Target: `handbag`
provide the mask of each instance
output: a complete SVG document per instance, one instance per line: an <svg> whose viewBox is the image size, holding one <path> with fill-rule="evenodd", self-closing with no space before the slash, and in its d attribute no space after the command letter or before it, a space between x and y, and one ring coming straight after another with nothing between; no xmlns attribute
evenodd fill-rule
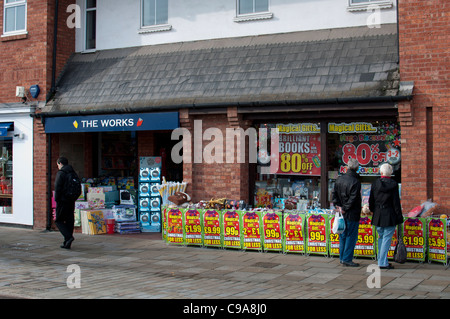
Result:
<svg viewBox="0 0 450 319"><path fill-rule="evenodd" d="M341 210L340 209L336 211L332 229L332 232L335 234L340 234L344 232L345 228L345 221L342 214Z"/></svg>
<svg viewBox="0 0 450 319"><path fill-rule="evenodd" d="M394 256L393 258L395 262L402 264L406 262L407 258L407 251L402 237L399 236L399 238L396 246L394 252Z"/></svg>

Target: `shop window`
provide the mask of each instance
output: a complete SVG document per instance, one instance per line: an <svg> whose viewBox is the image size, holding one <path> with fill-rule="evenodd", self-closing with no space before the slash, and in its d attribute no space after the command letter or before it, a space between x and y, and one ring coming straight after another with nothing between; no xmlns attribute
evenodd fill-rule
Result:
<svg viewBox="0 0 450 319"><path fill-rule="evenodd" d="M393 166L394 170L392 177L401 185L401 136L400 125L394 121L363 121L359 122L332 122L328 123L327 145L328 145L328 176L329 180L328 191L328 198L331 203L331 191L338 176L346 172L346 166L348 159L353 158L357 159L360 165L358 172L362 185L362 189L363 203L367 203L370 192L370 185L380 174L379 168L382 164L387 162Z"/></svg>
<svg viewBox="0 0 450 319"><path fill-rule="evenodd" d="M26 31L26 14L27 4L26 0L4 0L4 19L3 24L4 28L3 33L6 35L12 35L18 33L22 33Z"/></svg>
<svg viewBox="0 0 450 319"><path fill-rule="evenodd" d="M259 141L258 159L253 202L255 207L285 208L286 202L290 202L294 209L305 210L316 208L320 206L321 140L319 123L297 123L293 124L261 124L259 128L271 129L277 128L279 133L276 141L272 140L269 133L267 134L269 141ZM263 149L266 144L268 149Z"/></svg>
<svg viewBox="0 0 450 319"><path fill-rule="evenodd" d="M13 157L12 142L12 138L4 137L0 137L0 214L12 214L12 195L13 176L12 163Z"/></svg>
<svg viewBox="0 0 450 319"><path fill-rule="evenodd" d="M100 175L104 176L123 177L132 177L137 176L137 165L136 160L137 156L136 151L136 132L105 132L100 133L101 139L100 143L101 147Z"/></svg>
<svg viewBox="0 0 450 319"><path fill-rule="evenodd" d="M96 47L96 0L86 0L86 26L85 39L86 37L85 48L87 50L94 50Z"/></svg>

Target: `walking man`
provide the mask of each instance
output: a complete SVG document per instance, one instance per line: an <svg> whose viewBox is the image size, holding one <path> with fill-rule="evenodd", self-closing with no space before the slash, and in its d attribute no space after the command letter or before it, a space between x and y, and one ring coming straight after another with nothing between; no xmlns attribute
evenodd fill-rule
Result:
<svg viewBox="0 0 450 319"><path fill-rule="evenodd" d="M359 223L361 214L361 184L358 178L357 172L359 165L358 161L352 158L348 160L347 168L348 168L347 172L339 177L336 181L332 194L332 199L335 206L341 208L345 223L345 229L343 233L341 233L339 238L340 242L339 248L340 252L340 261L344 266L353 267L357 267L360 265L353 262L354 248L355 248L358 236Z"/></svg>
<svg viewBox="0 0 450 319"><path fill-rule="evenodd" d="M59 230L64 237L64 241L60 248L70 249L71 245L74 240L73 234L74 228L74 220L75 200L67 197L67 189L71 172L75 173L71 165L68 164L68 160L64 157L60 157L57 161L58 171L56 175L55 184L56 217L55 222Z"/></svg>

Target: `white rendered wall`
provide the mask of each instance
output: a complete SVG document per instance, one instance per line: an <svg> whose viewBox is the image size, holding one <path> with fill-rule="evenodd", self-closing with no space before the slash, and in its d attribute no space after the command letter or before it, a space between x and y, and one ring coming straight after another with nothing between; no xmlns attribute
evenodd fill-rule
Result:
<svg viewBox="0 0 450 319"><path fill-rule="evenodd" d="M348 11L349 0L269 0L269 12L273 14L272 18L262 20L242 22L232 21L236 16L236 0L169 0L169 17L168 22L173 28L169 31L156 32L140 34L140 0L97 0L97 23L96 50L100 50L157 44L183 42L219 38L239 37L244 36L337 28L341 28L367 25L367 21L374 14L374 10ZM381 24L396 23L396 15L395 0L392 8L378 10ZM77 29L76 42L76 52L84 51L84 22L82 28ZM85 0L76 0L82 11L81 17L84 21L84 6ZM390 1L380 1L386 3Z"/></svg>
<svg viewBox="0 0 450 319"><path fill-rule="evenodd" d="M2 108L0 111L0 122L14 122L14 131L8 132L8 137L13 137L13 214L0 214L0 223L6 223L26 225L33 225L33 120L30 114L30 108ZM22 134L23 138L14 137L15 134Z"/></svg>

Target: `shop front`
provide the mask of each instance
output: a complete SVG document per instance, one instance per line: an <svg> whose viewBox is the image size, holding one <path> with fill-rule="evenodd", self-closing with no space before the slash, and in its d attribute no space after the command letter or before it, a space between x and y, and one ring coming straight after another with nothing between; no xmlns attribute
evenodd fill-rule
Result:
<svg viewBox="0 0 450 319"><path fill-rule="evenodd" d="M91 209L98 210L109 209L104 211L106 220L106 211L111 212L111 207L125 203L135 206L135 221L139 215L139 182L140 158L145 157L157 157L161 159L161 176L170 181L182 181L182 167L172 162L170 156L171 142L170 137L171 131L179 126L178 112L162 112L160 113L141 113L103 114L76 116L53 116L49 115L42 118L49 143L48 171L51 172L48 182L53 192L54 186L54 180L57 170L56 161L59 156L67 157L82 181L84 189L82 196L76 204L79 209ZM47 228L52 227L53 215L53 210L49 210L46 217ZM122 194L125 191L130 195L125 202ZM80 216L76 216L77 225L81 226ZM53 200L47 206L54 208L55 204ZM102 194L90 194L95 191Z"/></svg>
<svg viewBox="0 0 450 319"><path fill-rule="evenodd" d="M2 107L0 113L0 223L29 226L33 225L33 159L33 121L30 115L34 110L34 108L20 106L8 105L8 107Z"/></svg>

